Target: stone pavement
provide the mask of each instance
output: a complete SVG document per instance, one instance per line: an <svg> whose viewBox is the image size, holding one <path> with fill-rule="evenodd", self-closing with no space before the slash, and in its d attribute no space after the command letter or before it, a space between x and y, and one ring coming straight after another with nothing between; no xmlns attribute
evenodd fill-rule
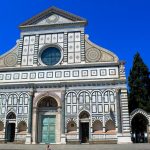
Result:
<svg viewBox="0 0 150 150"><path fill-rule="evenodd" d="M88 144L84 145L80 144L82 145L51 145L52 150L80 150L78 149L83 150L150 150L150 144L119 144L121 145L115 144L96 144L90 145ZM0 144L0 150L44 150L46 149L46 145L32 145L10 144Z"/></svg>

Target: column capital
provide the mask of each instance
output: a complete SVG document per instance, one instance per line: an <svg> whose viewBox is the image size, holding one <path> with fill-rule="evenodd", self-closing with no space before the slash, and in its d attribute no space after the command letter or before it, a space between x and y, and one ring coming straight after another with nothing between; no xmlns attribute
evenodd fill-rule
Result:
<svg viewBox="0 0 150 150"><path fill-rule="evenodd" d="M115 89L116 93L119 93L120 89L121 88L117 88Z"/></svg>
<svg viewBox="0 0 150 150"><path fill-rule="evenodd" d="M35 91L30 91L29 94L31 96L33 96L34 92Z"/></svg>

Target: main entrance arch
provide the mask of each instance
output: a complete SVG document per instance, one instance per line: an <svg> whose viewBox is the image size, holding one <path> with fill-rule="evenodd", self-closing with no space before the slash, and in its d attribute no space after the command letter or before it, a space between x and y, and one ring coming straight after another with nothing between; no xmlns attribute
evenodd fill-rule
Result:
<svg viewBox="0 0 150 150"><path fill-rule="evenodd" d="M131 113L131 125L132 139L133 143L147 143L148 141L148 130L149 120L147 114L144 110L140 109L137 109Z"/></svg>
<svg viewBox="0 0 150 150"><path fill-rule="evenodd" d="M60 111L61 107L60 104L60 100L57 95L52 95L47 92L47 93L40 95L36 100L35 98L33 106L35 106L33 112L33 129L32 133L33 137L33 143L47 143L45 144L52 143L59 143L60 141L60 130L61 132L60 125L60 119L61 121L60 115Z"/></svg>
<svg viewBox="0 0 150 150"><path fill-rule="evenodd" d="M41 143L55 143L56 141L56 116L55 112L57 112L58 105L55 99L51 97L46 97L42 99L38 104L39 115L38 113L39 118L38 121L39 119L38 138L38 142Z"/></svg>

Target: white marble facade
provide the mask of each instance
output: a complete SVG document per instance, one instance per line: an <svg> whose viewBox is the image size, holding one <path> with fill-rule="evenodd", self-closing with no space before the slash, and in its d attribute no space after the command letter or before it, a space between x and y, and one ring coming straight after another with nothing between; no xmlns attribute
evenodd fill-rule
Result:
<svg viewBox="0 0 150 150"><path fill-rule="evenodd" d="M20 38L17 42L16 46L0 57L0 142L11 142L31 144L40 143L62 143L64 144L68 142L73 143L98 143L102 141L121 143L123 142L127 143L131 143L128 108L126 80L124 66L124 62L119 61L118 57L112 52L104 48L97 46L88 39L88 35L85 34L84 29L87 23L86 19L77 16L54 7L51 8L23 23L20 27L21 31Z"/></svg>

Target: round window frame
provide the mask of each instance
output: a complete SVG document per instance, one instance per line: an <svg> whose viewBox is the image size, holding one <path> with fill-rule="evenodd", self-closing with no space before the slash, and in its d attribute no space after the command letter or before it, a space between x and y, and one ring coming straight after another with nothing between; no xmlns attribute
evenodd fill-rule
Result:
<svg viewBox="0 0 150 150"><path fill-rule="evenodd" d="M48 44L43 46L42 46L39 51L38 58L40 64L44 66L55 66L60 64L63 58L63 53L62 49L59 45L55 44ZM44 63L43 62L41 58L42 54L47 48L51 48L52 47L57 48L60 52L61 55L60 59L56 64L52 65L47 65Z"/></svg>

